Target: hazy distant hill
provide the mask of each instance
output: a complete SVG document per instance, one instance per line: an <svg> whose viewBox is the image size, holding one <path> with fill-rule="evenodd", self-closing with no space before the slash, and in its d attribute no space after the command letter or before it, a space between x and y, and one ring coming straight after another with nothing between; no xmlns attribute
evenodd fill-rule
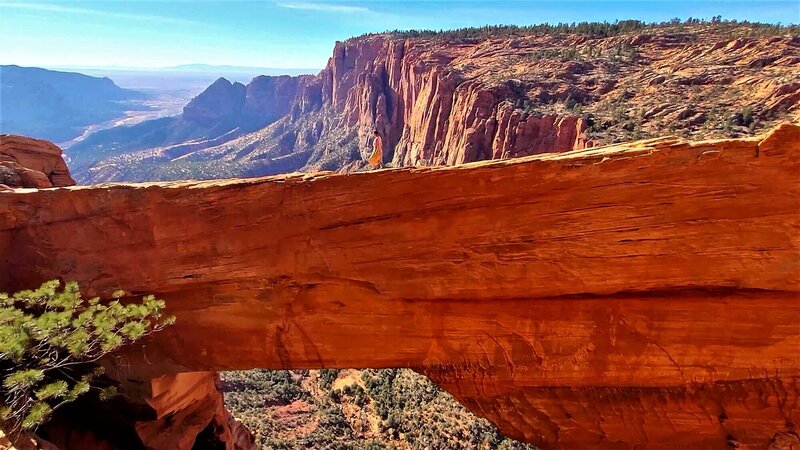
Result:
<svg viewBox="0 0 800 450"><path fill-rule="evenodd" d="M147 149L159 148L154 155L137 154L143 158L160 158L164 156L179 157L197 148L203 148L219 144L262 128L289 113L298 92L312 76L284 76L257 76L246 85L238 82L232 83L224 78L219 78L185 106L181 115L150 120L130 126L119 126L99 131L70 147L67 153L71 167L78 173L100 160L111 157L124 156L129 153Z"/></svg>
<svg viewBox="0 0 800 450"><path fill-rule="evenodd" d="M146 94L118 87L111 79L94 77L77 73L53 71L46 69L9 65L0 67L0 132L27 135L59 142L68 140L80 135L87 126L124 116L124 111L144 107L136 105L130 105L131 101L142 100Z"/></svg>
<svg viewBox="0 0 800 450"><path fill-rule="evenodd" d="M127 88L139 90L178 91L191 91L190 98L201 92L218 78L222 77L233 82L247 83L252 79L260 75L269 75L273 76L290 75L317 74L321 69L287 68L271 68L200 64L188 64L176 66L153 68L119 67L64 67L65 70L73 70L90 75L110 77L118 85Z"/></svg>

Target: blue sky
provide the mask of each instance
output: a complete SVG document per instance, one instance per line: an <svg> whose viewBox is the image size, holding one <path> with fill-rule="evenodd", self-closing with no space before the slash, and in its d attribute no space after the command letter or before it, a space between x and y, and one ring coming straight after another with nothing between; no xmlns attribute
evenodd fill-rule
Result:
<svg viewBox="0 0 800 450"><path fill-rule="evenodd" d="M665 20L675 17L709 18L718 14L728 19L790 23L800 23L800 0L652 1L513 1L325 1L321 0L237 1L165 1L161 0L93 1L0 0L0 63L47 67L68 66L108 66L155 67L194 63L286 68L321 68L326 62L335 41L368 32L417 28L443 29L490 24L521 24L624 19Z"/></svg>

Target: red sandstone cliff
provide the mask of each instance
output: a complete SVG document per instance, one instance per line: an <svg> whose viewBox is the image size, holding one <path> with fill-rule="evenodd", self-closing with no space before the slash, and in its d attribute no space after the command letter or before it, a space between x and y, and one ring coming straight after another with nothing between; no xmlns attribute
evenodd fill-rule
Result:
<svg viewBox="0 0 800 450"><path fill-rule="evenodd" d="M384 133L385 158L396 166L453 164L557 152L674 133L697 138L749 136L782 121L800 119L800 37L789 35L760 35L747 26L693 25L645 30L611 36L573 34L487 35L479 38L405 37L389 34L360 37L337 43L325 69L319 75L295 78L262 77L266 92L256 109L243 108L251 118L267 114L266 127L242 135L242 130L214 139L152 150L147 157L109 159L98 164L84 181L115 179L140 180L229 177L321 170L349 171L363 167L362 156L374 127ZM244 102L242 88L230 88L238 106Z"/></svg>
<svg viewBox="0 0 800 450"><path fill-rule="evenodd" d="M244 103L246 92L246 86L239 82L231 83L223 78L219 78L201 93L190 101L183 109L182 117L187 120L203 124L208 124L212 125L222 118L233 116L239 114Z"/></svg>
<svg viewBox="0 0 800 450"><path fill-rule="evenodd" d="M507 85L492 85L479 79L469 79L451 63L463 54L462 49L432 48L407 40L392 40L384 36L337 43L328 65L321 75L325 81L322 87L322 99L344 115L344 125L356 126L362 139L374 128L382 132L389 147L394 149L394 163L398 165L413 165L421 162L434 165L453 164L550 152L561 152L585 147L583 119L576 116L536 116L514 109L512 92Z"/></svg>
<svg viewBox="0 0 800 450"><path fill-rule="evenodd" d="M450 165L489 159L504 159L542 153L567 151L591 146L585 135L587 125L583 118L574 114L546 114L523 111L514 104L522 95L505 84L491 83L465 73L452 62L470 57L463 47L431 47L423 42L376 36L337 43L326 67L316 78L304 77L298 86L290 114L264 129L224 143L208 147L194 143L189 146L174 146L164 150L172 155L175 149L191 149L191 154L181 153L180 158L210 159L232 153L241 154L254 172L267 161L275 161L272 171L293 171L304 165L319 168L338 170L352 162L353 156L342 151L353 146L363 149L374 128L383 133L386 151L395 165ZM218 81L212 91L235 90L235 86ZM185 109L194 117L195 105L191 104ZM280 164L288 159L290 165Z"/></svg>
<svg viewBox="0 0 800 450"><path fill-rule="evenodd" d="M41 188L65 186L70 186L75 184L63 159L61 149L48 141L14 135L2 134L0 138L0 189L24 187L31 188Z"/></svg>
<svg viewBox="0 0 800 450"><path fill-rule="evenodd" d="M787 124L761 139L685 142L669 137L624 145L445 168L411 168L345 175L327 174L292 175L249 180L136 184L0 193L0 291L28 287L53 276L77 280L92 294L106 295L123 286L134 294L151 292L165 298L177 324L111 361L120 380L157 378L138 392L158 414L138 425L139 436L163 449L186 446L189 434L212 427L226 438L237 433L220 411L208 374L169 375L174 373L252 368L412 367L428 375L477 414L488 418L505 434L546 448L659 449L789 448L798 442L796 424L800 422L800 180L800 126Z"/></svg>
<svg viewBox="0 0 800 450"><path fill-rule="evenodd" d="M155 420L137 422L134 427L145 448L157 450L191 450L195 448L217 448L227 450L253 450L257 448L251 435L225 408L222 395L217 386L219 379L215 373L207 372L196 372L167 375L153 379L141 394L156 414ZM219 442L224 445L212 446L212 442ZM210 442L196 443L200 439L205 439Z"/></svg>

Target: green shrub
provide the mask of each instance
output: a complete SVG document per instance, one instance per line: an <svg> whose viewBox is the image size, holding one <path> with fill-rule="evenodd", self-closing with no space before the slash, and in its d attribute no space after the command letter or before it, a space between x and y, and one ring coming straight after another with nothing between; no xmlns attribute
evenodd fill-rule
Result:
<svg viewBox="0 0 800 450"><path fill-rule="evenodd" d="M471 27L449 30L395 30L387 33L395 39L433 38L460 41L478 39L532 35L554 35L577 34L600 38L636 32L651 32L663 30L685 31L687 27L710 26L718 29L734 31L738 29L746 30L751 36L767 36L788 34L797 35L800 29L796 24L787 25L731 20L724 20L718 16L709 21L689 18L685 23L676 18L669 21L655 22L645 22L637 20L624 20L611 22L545 23L521 26L511 25L490 25L478 27ZM376 34L371 33L354 38L355 39Z"/></svg>
<svg viewBox="0 0 800 450"><path fill-rule="evenodd" d="M743 125L748 126L750 126L754 121L754 119L752 107L748 106L746 106L742 109L741 114Z"/></svg>
<svg viewBox="0 0 800 450"><path fill-rule="evenodd" d="M103 356L173 323L175 318L162 316L164 301L146 295L140 303L123 304L119 301L125 293L119 290L113 294L113 300L105 304L98 298L83 300L77 283L69 282L61 290L59 280L43 283L39 289L18 292L12 295L0 293L0 399L3 420L9 433L37 427L47 420L53 411L92 389L100 390L101 398L113 396L116 388L106 379L101 383L102 369L96 362Z"/></svg>
<svg viewBox="0 0 800 450"><path fill-rule="evenodd" d="M266 406L285 405L297 400L307 400L307 394L298 383L292 373L286 370L279 370L275 371L256 369L247 372L248 377L231 377L223 376L222 380L221 389L225 394L226 404L233 410L239 410L262 409Z"/></svg>
<svg viewBox="0 0 800 450"><path fill-rule="evenodd" d="M318 374L318 384L321 389L330 389L333 383L338 376L340 370L334 369L321 369Z"/></svg>

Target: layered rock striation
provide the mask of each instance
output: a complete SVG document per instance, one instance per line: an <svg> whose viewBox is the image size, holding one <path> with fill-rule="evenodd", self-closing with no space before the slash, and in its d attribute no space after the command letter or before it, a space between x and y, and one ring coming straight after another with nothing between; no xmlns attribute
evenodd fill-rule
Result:
<svg viewBox="0 0 800 450"><path fill-rule="evenodd" d="M323 101L342 114L344 125L358 128L358 135L362 139L367 136L372 128L379 130L394 151L393 162L398 165L426 164L431 165L453 164L550 152L562 152L586 147L583 136L586 126L582 118L574 115L561 116L555 115L543 116L531 115L516 109L511 101L519 99L506 84L494 85L472 77L457 69L453 62L463 56L463 52L430 47L406 40L393 40L380 36L337 44L327 67L320 75L325 81L321 87Z"/></svg>
<svg viewBox="0 0 800 450"><path fill-rule="evenodd" d="M180 417L197 417L188 406L206 402L194 396L194 381L207 387L207 375L172 375L190 372L258 368L411 367L429 376L477 414L490 419L504 434L547 448L651 449L784 448L796 441L800 412L800 176L800 126L785 124L762 138L691 143L672 138L454 167L397 169L355 174L298 174L247 180L132 184L0 193L0 292L22 288L56 277L79 281L89 294L105 296L119 288L164 297L177 324L108 362L118 380L155 379L141 395L173 422L173 431L143 422L140 434L170 443L152 448L186 448L174 429L192 433L213 422L230 443L223 420L206 408L200 424L175 425ZM347 102L347 96L332 88L331 95Z"/></svg>

